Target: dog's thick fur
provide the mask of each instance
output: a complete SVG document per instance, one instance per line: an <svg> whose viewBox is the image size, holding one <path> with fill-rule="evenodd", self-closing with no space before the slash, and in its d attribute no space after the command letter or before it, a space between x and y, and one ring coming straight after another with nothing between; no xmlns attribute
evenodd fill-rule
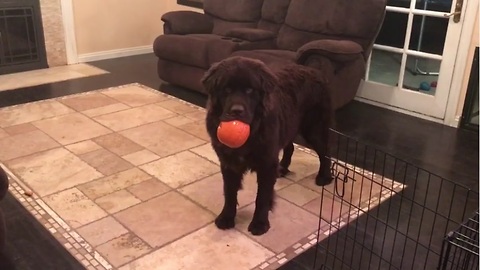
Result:
<svg viewBox="0 0 480 270"><path fill-rule="evenodd" d="M258 190L254 215L248 229L254 236L266 233L270 227L268 215L274 204L274 186L277 176L284 176L288 171L294 149L293 142L297 134L301 135L320 157L320 166L316 181L317 186L331 183L330 161L328 157L328 136L332 116L331 101L324 77L319 71L298 65L292 65L274 73L262 61L241 57L231 57L215 64L207 71L202 81L209 96L206 123L213 147L220 160L224 186L224 196L225 200L223 209L215 221L216 226L221 229L234 228L237 203L237 193L241 186L243 175L249 170L257 173ZM229 121L238 120L250 125L250 135L246 143L239 148L233 149L221 144L216 135L217 129L221 121ZM279 162L279 153L283 149L283 159Z"/></svg>

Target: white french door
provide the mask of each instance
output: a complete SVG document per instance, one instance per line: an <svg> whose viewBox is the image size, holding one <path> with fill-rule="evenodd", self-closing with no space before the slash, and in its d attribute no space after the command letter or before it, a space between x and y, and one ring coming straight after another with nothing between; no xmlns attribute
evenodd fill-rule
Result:
<svg viewBox="0 0 480 270"><path fill-rule="evenodd" d="M387 4L387 12L383 26L374 46L369 60L365 79L362 83L357 94L358 98L416 114L438 119L444 119L456 60L467 1L479 1L477 0L389 0Z"/></svg>

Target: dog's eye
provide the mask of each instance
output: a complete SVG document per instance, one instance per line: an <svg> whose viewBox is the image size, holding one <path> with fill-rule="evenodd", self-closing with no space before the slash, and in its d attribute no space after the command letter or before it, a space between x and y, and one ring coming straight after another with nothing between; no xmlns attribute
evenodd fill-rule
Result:
<svg viewBox="0 0 480 270"><path fill-rule="evenodd" d="M251 88L246 88L245 92L248 94L251 94L253 91L253 89Z"/></svg>

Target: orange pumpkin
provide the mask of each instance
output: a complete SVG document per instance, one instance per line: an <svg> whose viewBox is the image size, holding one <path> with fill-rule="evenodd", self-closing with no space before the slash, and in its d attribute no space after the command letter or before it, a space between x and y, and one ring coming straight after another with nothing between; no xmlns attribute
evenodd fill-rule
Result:
<svg viewBox="0 0 480 270"><path fill-rule="evenodd" d="M231 148L238 148L245 144L250 134L250 126L247 124L236 120L232 120L234 121L221 122L217 129L217 137L220 142Z"/></svg>

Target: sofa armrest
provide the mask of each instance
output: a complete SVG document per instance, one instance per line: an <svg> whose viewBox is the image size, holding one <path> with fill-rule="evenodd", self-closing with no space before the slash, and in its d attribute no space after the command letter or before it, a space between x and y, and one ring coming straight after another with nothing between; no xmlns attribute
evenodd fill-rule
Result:
<svg viewBox="0 0 480 270"><path fill-rule="evenodd" d="M229 37L236 38L252 42L267 40L275 38L275 34L271 31L261 29L251 28L235 28L228 31L225 36Z"/></svg>
<svg viewBox="0 0 480 270"><path fill-rule="evenodd" d="M212 32L213 26L213 21L208 17L204 14L196 12L190 11L174 11L172 12L168 12L163 15L161 19L164 23L164 34L178 34L182 35L187 34L207 34Z"/></svg>
<svg viewBox="0 0 480 270"><path fill-rule="evenodd" d="M326 57L332 61L337 62L349 62L354 60L361 56L363 52L363 48L357 43L352 41L346 40L328 40L317 40L307 43L300 47L297 51L297 62L301 63L306 61L310 56L315 55L321 55Z"/></svg>

